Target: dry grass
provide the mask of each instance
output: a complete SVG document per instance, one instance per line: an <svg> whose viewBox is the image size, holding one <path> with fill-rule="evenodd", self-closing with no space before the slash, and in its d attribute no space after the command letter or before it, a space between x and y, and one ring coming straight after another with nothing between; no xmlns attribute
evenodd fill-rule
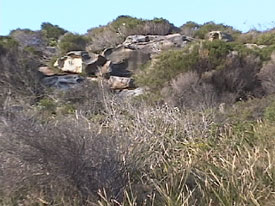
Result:
<svg viewBox="0 0 275 206"><path fill-rule="evenodd" d="M1 191L1 205L21 204L26 205L98 205L102 206L121 205L175 206L180 205L270 205L275 201L274 162L274 122L270 121L247 122L235 123L226 122L222 126L216 123L216 111L212 109L201 111L182 110L168 105L156 106L149 106L141 102L135 104L119 100L112 96L105 96L103 103L105 110L104 115L95 115L88 119L77 110L74 115L68 115L65 120L56 118L46 123L25 116L7 117L3 116L1 123L1 162L0 181L2 186Z"/></svg>

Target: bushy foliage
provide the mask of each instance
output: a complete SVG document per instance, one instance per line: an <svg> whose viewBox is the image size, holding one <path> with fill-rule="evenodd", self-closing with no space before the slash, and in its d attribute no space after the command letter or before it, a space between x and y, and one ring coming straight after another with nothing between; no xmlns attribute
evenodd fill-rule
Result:
<svg viewBox="0 0 275 206"><path fill-rule="evenodd" d="M17 48L19 45L19 44L16 40L11 37L0 36L0 48L1 53L4 53L9 49Z"/></svg>
<svg viewBox="0 0 275 206"><path fill-rule="evenodd" d="M70 51L75 50L85 50L87 42L87 38L81 35L70 33L68 33L62 37L59 41L58 43L58 47L59 47L62 54L64 54Z"/></svg>
<svg viewBox="0 0 275 206"><path fill-rule="evenodd" d="M237 30L236 31L233 27L224 25L222 24L217 24L213 22L208 22L200 26L195 32L193 36L201 39L205 39L207 34L212 31L221 31L229 34L233 36L233 38L236 38L241 32Z"/></svg>
<svg viewBox="0 0 275 206"><path fill-rule="evenodd" d="M240 35L236 40L243 43L250 43L260 45L274 46L275 44L275 30L273 29L270 30L262 32L255 30L250 31L246 33Z"/></svg>
<svg viewBox="0 0 275 206"><path fill-rule="evenodd" d="M69 199L64 205L76 203L83 206L88 199L96 201L98 190L104 188L109 194L116 198L120 196L120 190L125 184L122 162L119 156L123 151L118 149L117 139L113 134L105 132L98 133L99 128L93 128L89 127L87 121L83 118L67 120L60 122L42 123L32 118L22 117L18 117L5 121L11 126L1 135L1 164L7 168L1 174L1 179L2 185L1 192L5 189L9 189L10 194L15 196L15 203L31 205L35 202L43 201L52 204L59 204ZM20 171L13 170L13 167L20 167ZM8 179L13 176L13 185ZM16 196L16 194L22 194L22 199ZM42 198L35 199L36 194ZM6 163L2 157L7 159Z"/></svg>
<svg viewBox="0 0 275 206"><path fill-rule="evenodd" d="M204 41L191 43L184 49L165 51L144 66L136 77L136 82L146 88L147 99L161 94L162 101L150 104L143 96L131 99L125 99L107 90L101 80L96 83L87 81L65 91L42 88L37 71L40 63L32 47L21 48L13 38L5 37L0 38L0 123L0 205L33 205L100 206L129 205L156 206L195 205L199 206L212 205L273 205L275 200L275 148L274 59L272 38L268 35L262 39L271 46L261 49L249 49L239 41L228 43L219 40L211 42ZM121 16L111 25L93 30L98 35L102 34L102 39L93 45L98 49L107 45L116 45L128 33L134 32L142 24L144 34L167 32L171 26L166 20L158 19L147 21L126 16ZM86 46L86 39L79 35L67 34L59 42L63 52L82 49ZM202 33L214 29L231 29L213 25L201 26L189 21L182 29L194 34L203 26ZM118 35L116 39L103 42L114 34ZM38 34L30 31L31 35Z"/></svg>
<svg viewBox="0 0 275 206"><path fill-rule="evenodd" d="M180 73L188 71L192 69L194 65L198 63L199 57L198 51L195 47L189 54L186 50L181 50L169 51L161 53L154 61L152 68L150 64L140 72L141 73L136 75L135 80L138 85L146 86L153 90L157 91L168 82Z"/></svg>
<svg viewBox="0 0 275 206"><path fill-rule="evenodd" d="M167 83L179 74L189 71L193 71L197 72L201 74L208 71L222 69L227 56L233 49L232 45L222 41L214 41L212 42L203 42L199 44L197 43L192 44L188 47L182 50L176 50L166 51L162 53L156 58L152 64L147 66L141 73L136 76L137 82L141 85L147 86L155 90L161 89L161 87Z"/></svg>
<svg viewBox="0 0 275 206"><path fill-rule="evenodd" d="M136 75L136 80L137 84L145 86L149 88L154 93L160 92L160 96L163 96L166 101L175 103L175 105L182 107L196 107L199 105L194 102L199 102L207 107L216 105L220 103L233 103L241 99L246 99L249 97L259 97L265 94L261 83L258 74L262 65L262 53L246 48L244 45L236 43L228 43L221 41L207 42L209 41L198 44L190 45L190 47L184 49L164 52L157 57L150 65L146 67Z"/></svg>
<svg viewBox="0 0 275 206"><path fill-rule="evenodd" d="M57 25L54 25L50 23L46 22L45 22L41 24L41 30L42 32L48 40L48 44L51 46L56 46L58 38L66 33L67 31L61 28Z"/></svg>
<svg viewBox="0 0 275 206"><path fill-rule="evenodd" d="M135 34L140 34L145 35L149 34L154 35L164 35L179 31L179 29L177 28L167 20L162 18L155 18L152 20L145 20L136 18L129 16L120 16L105 26L102 26L97 28L93 28L88 31L89 46L88 49L92 51L100 51L106 48L113 47L123 42L127 36Z"/></svg>
<svg viewBox="0 0 275 206"><path fill-rule="evenodd" d="M34 54L29 52L25 50L20 49L17 42L11 38L2 38L0 44L0 66L1 70L0 79L0 108L5 107L6 104L9 104L14 101L32 102L35 99L40 97L43 93L43 87L40 83L40 76L37 69L40 64L39 59Z"/></svg>
<svg viewBox="0 0 275 206"><path fill-rule="evenodd" d="M274 166L274 122L269 120L236 122L230 120L230 111L223 112L225 123L215 121L218 113L213 110L198 111L182 110L167 105L151 107L142 103L137 106L114 99L107 99L113 103L108 105L107 113L98 122L94 119L91 121L81 116L71 116L62 120L58 119L45 123L33 118L22 115L17 115L11 118L5 117L1 119L0 158L2 166L0 175L1 189L1 204L20 204L101 205L149 205L153 206L178 205L207 205L211 204L220 205L248 205L256 202L260 205L272 204L275 198L272 192L275 186L274 181L275 170ZM241 110L234 114L240 114Z"/></svg>
<svg viewBox="0 0 275 206"><path fill-rule="evenodd" d="M200 27L200 25L194 22L190 21L187 22L180 27L180 30L182 34L189 36L194 37L195 33Z"/></svg>

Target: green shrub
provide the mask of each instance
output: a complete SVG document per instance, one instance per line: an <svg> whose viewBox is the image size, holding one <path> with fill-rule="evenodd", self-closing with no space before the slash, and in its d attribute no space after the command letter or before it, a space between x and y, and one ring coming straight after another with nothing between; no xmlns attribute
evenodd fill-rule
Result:
<svg viewBox="0 0 275 206"><path fill-rule="evenodd" d="M0 36L0 51L3 52L9 49L17 48L19 45L19 43L14 39L12 37Z"/></svg>
<svg viewBox="0 0 275 206"><path fill-rule="evenodd" d="M54 25L50 23L46 22L43 22L41 26L41 30L44 35L47 39L48 41L48 45L51 46L55 46L57 45L57 41L60 36L64 35L67 31L61 28L57 25Z"/></svg>
<svg viewBox="0 0 275 206"><path fill-rule="evenodd" d="M259 35L259 36L256 40L256 44L263 45L275 45L275 33L274 31L272 32L265 32Z"/></svg>
<svg viewBox="0 0 275 206"><path fill-rule="evenodd" d="M57 103L52 99L48 98L44 98L40 100L38 104L39 107L44 111L48 112L50 114L56 114L57 107Z"/></svg>
<svg viewBox="0 0 275 206"><path fill-rule="evenodd" d="M228 43L221 41L214 41L212 42L203 42L200 46L196 44L190 45L189 47L182 50L176 50L166 51L160 54L155 61L152 67L149 67L140 72L140 74L136 75L136 82L140 85L147 86L153 90L158 90L171 80L181 73L189 71L195 71L201 74L205 72L210 70L222 68L225 61L226 57L232 49L232 46Z"/></svg>
<svg viewBox="0 0 275 206"><path fill-rule="evenodd" d="M173 78L180 73L185 72L192 69L193 65L197 63L199 59L198 49L194 49L190 54L185 50L177 50L167 51L160 54L157 58L152 68L150 66L142 71L141 73L136 75L135 80L138 85L147 86L153 90L160 90L162 86Z"/></svg>
<svg viewBox="0 0 275 206"><path fill-rule="evenodd" d="M181 33L188 36L194 37L195 32L200 28L200 25L194 22L190 21L187 22L180 27Z"/></svg>
<svg viewBox="0 0 275 206"><path fill-rule="evenodd" d="M58 44L59 47L61 51L61 53L65 54L66 53L73 50L85 50L86 45L87 41L87 38L81 35L69 33L70 34L67 34L62 38Z"/></svg>
<svg viewBox="0 0 275 206"><path fill-rule="evenodd" d="M214 31L221 31L230 34L235 39L239 34L240 36L240 31L234 29L233 27L224 25L222 24L217 24L213 22L207 22L199 27L194 34L194 36L201 39L205 39L206 36L209 32Z"/></svg>
<svg viewBox="0 0 275 206"><path fill-rule="evenodd" d="M51 38L55 39L56 40L62 35L64 35L67 31L62 28L61 28L57 25L52 25L54 24L44 22L43 24L42 22L41 29L43 33L44 31L45 36L50 39Z"/></svg>
<svg viewBox="0 0 275 206"><path fill-rule="evenodd" d="M115 30L116 31L118 31L122 26L127 28L128 29L132 29L143 23L143 20L141 19L136 18L129 16L118 16L115 20L110 23L109 26Z"/></svg>

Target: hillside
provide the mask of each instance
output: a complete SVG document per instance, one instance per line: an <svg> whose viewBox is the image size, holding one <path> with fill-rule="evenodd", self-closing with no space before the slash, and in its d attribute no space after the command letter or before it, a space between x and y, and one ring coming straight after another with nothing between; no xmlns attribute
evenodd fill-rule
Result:
<svg viewBox="0 0 275 206"><path fill-rule="evenodd" d="M120 16L106 25L89 29L85 35L74 34L50 23L43 23L40 30L16 29L7 36L0 36L0 201L0 205L44 205L133 206L222 205L226 206L239 205L273 206L275 201L275 149L275 29L243 33L229 26L210 22L201 25L194 22L188 22L179 27L162 18L156 18L151 20L139 19L128 16Z"/></svg>

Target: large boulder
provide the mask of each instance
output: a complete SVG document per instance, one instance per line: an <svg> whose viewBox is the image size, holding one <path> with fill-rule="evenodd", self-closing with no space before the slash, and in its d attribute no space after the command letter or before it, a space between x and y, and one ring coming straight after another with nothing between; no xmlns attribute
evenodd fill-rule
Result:
<svg viewBox="0 0 275 206"><path fill-rule="evenodd" d="M94 76L98 74L96 73L100 73L100 68L105 65L106 61L107 62L106 58L101 55L95 54L89 54L88 52L84 51L72 51L70 52L69 52L64 56L60 58L55 62L54 66L60 69L61 71L66 72L79 74L82 73L86 73L87 75Z"/></svg>
<svg viewBox="0 0 275 206"><path fill-rule="evenodd" d="M110 67L110 71L111 71L110 75L114 76L129 77L132 73L134 71L139 67L144 64L149 60L150 60L150 53L145 53L141 51L133 50L135 49L126 48L123 46L117 46L119 47L107 49L103 51L102 55L104 55L107 60L111 61Z"/></svg>
<svg viewBox="0 0 275 206"><path fill-rule="evenodd" d="M212 31L208 33L208 39L209 41L220 40L227 42L229 42L233 41L233 40L232 36L228 34L221 31Z"/></svg>

